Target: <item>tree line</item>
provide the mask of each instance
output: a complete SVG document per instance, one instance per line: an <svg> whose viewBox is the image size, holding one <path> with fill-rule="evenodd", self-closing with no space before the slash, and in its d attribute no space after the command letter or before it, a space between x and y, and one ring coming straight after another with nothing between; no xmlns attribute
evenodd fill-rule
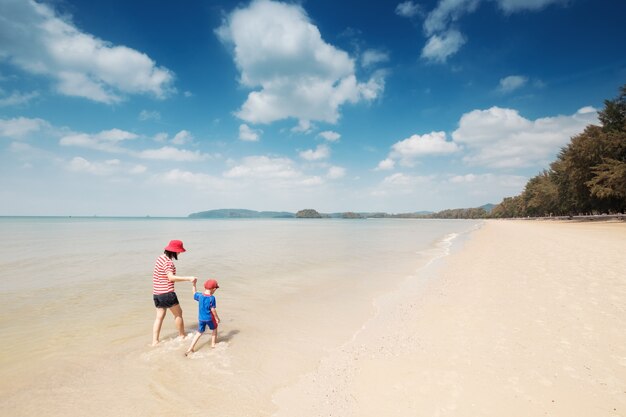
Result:
<svg viewBox="0 0 626 417"><path fill-rule="evenodd" d="M556 160L549 167L528 181L521 195L504 198L502 202L493 208L489 217L501 218L524 217L563 216L590 214L602 214L623 213L626 209L626 84L620 88L619 96L612 100L605 100L604 107L599 113L600 126L588 125L582 133L572 138L569 144L561 149Z"/></svg>

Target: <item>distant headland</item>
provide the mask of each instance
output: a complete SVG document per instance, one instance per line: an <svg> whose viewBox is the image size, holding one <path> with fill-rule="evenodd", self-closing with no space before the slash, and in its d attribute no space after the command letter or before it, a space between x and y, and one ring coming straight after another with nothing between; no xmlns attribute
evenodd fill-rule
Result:
<svg viewBox="0 0 626 417"><path fill-rule="evenodd" d="M225 219L229 218L244 219L272 219L285 218L318 219L330 218L339 219L393 218L452 219L471 219L486 218L495 205L493 204L486 204L480 207L473 208L449 209L437 212L424 211L404 213L391 214L383 212L349 212L321 213L314 209L304 209L295 213L283 211L259 211L244 209L220 209L204 211L190 214L188 217L198 219Z"/></svg>

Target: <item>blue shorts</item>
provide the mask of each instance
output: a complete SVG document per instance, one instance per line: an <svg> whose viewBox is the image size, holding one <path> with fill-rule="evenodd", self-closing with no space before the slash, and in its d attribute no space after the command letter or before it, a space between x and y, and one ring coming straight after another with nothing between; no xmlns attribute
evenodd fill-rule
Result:
<svg viewBox="0 0 626 417"><path fill-rule="evenodd" d="M200 333L204 333L206 328L206 326L208 326L210 330L215 330L217 326L215 324L212 320L208 321L206 321L200 320L198 324L198 330Z"/></svg>

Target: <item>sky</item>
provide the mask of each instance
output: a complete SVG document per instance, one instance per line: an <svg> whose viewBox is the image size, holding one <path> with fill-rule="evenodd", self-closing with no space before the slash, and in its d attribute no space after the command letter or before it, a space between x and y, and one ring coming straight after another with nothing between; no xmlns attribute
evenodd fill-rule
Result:
<svg viewBox="0 0 626 417"><path fill-rule="evenodd" d="M626 82L626 3L622 0L427 0L423 1L353 0L252 1L188 0L183 2L144 0L0 0L0 215L119 216L185 216L194 212L224 208L289 211L312 208L322 212L352 211L400 213L474 207L519 194L528 180L550 166L561 148L588 125L598 123L597 112Z"/></svg>

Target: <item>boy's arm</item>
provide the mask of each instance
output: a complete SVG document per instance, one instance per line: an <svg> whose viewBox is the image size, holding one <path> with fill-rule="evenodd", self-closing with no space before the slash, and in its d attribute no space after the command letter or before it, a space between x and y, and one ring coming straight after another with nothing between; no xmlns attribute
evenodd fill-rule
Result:
<svg viewBox="0 0 626 417"><path fill-rule="evenodd" d="M197 292L196 285L197 280L195 278L192 282L192 294L195 294Z"/></svg>
<svg viewBox="0 0 626 417"><path fill-rule="evenodd" d="M214 317L215 317L216 323L217 325L221 321L217 313L216 308L211 308L211 311Z"/></svg>

